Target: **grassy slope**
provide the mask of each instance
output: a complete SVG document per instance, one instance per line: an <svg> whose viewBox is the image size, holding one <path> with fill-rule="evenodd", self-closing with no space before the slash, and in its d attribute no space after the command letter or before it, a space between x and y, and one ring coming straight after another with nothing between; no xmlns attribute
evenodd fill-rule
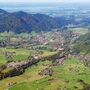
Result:
<svg viewBox="0 0 90 90"><path fill-rule="evenodd" d="M14 82L18 84L18 83L22 83L25 82L26 83L26 82L28 83L28 82L31 82L35 80L38 80L45 77L45 76L41 77L40 75L38 75L38 72L47 67L47 66L44 66L42 64L50 64L51 62L48 61L45 61L45 62L39 62L37 66L33 66L27 69L23 75L17 76L15 77L6 78L6 79L0 81L0 90L4 90L5 88L8 88L7 84L8 85L8 83L13 82L14 83ZM17 88L16 90L18 90ZM21 88L22 88L22 87ZM21 90L22 90L22 89ZM25 89L26 90L26 89Z"/></svg>
<svg viewBox="0 0 90 90"><path fill-rule="evenodd" d="M69 60L65 61L65 62L64 66L55 66L51 68L54 70L54 73L52 77L46 76L48 77L41 77L36 74L35 73L38 73L40 71L35 69L36 68L35 67L27 72L27 73L31 73L30 72L33 74L35 75L32 75L34 79L32 81L32 78L25 81L21 83L17 84L16 85L11 87L9 90L56 90L62 88L66 89L67 90L78 90L83 88L83 84L80 82L79 81L79 80L83 80L84 83L89 84L90 84L90 68L86 67L81 63L80 63L78 59L73 59ZM40 70L42 69L43 69L42 63L40 63L38 67L40 66ZM34 73L33 70L34 71L35 70L37 71ZM38 78L39 77L41 78Z"/></svg>

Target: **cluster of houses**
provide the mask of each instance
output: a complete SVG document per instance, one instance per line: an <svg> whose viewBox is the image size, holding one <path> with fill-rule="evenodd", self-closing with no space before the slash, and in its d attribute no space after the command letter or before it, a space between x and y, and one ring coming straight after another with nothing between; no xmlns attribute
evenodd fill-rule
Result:
<svg viewBox="0 0 90 90"><path fill-rule="evenodd" d="M30 35L25 37L23 36L19 36L15 35L17 36L13 35L9 36L5 36L6 40L5 40L1 42L0 43L1 48L2 47L7 46L11 46L15 48L20 48L31 49L29 50L33 49L37 49L38 45L40 46L41 45L46 45L54 49L56 49L62 45L63 45L63 44L65 41L63 37L62 37L60 32L58 31L52 31L54 32L50 32L48 35L46 31L46 34L45 32L41 33L38 33L38 34L34 36L30 34Z"/></svg>

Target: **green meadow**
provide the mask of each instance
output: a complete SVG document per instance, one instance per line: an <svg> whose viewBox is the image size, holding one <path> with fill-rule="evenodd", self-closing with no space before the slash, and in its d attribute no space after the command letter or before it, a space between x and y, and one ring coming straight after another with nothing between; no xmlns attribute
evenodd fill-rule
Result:
<svg viewBox="0 0 90 90"><path fill-rule="evenodd" d="M31 67L27 69L26 70L24 74L22 75L10 78L6 78L6 79L0 81L0 90L3 90L8 88L8 90L58 90L62 89L67 90L90 90L88 89L84 89L86 88L90 88L90 69L89 67L85 67L82 62L80 62L77 58L74 58L66 60L63 66L54 66L50 67L52 68L54 72L52 76L51 77L49 76L40 76L38 73L45 68L46 68L53 62L49 61L42 61L38 63L38 64ZM16 84L9 87L9 86L6 85L11 82L15 82Z"/></svg>
<svg viewBox="0 0 90 90"><path fill-rule="evenodd" d="M6 55L2 53L9 52L15 52L15 54L13 56L13 60L15 61L19 61L24 60L30 55L34 52L36 51L32 50L28 50L20 48L19 49L15 49L11 48L13 49L7 48L0 48L0 64L4 64L8 61L7 60L5 56Z"/></svg>
<svg viewBox="0 0 90 90"><path fill-rule="evenodd" d="M79 33L81 35L88 33L88 29L86 28L71 28L70 30L74 31L75 33Z"/></svg>

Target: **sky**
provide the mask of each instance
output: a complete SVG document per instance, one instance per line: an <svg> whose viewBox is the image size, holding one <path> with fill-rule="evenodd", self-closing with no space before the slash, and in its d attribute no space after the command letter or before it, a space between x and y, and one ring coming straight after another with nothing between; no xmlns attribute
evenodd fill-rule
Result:
<svg viewBox="0 0 90 90"><path fill-rule="evenodd" d="M0 0L0 3L8 3L12 2L10 3L19 2L31 2L29 3L34 2L49 2L47 3L52 2L66 2L64 3L69 2L90 2L90 0Z"/></svg>

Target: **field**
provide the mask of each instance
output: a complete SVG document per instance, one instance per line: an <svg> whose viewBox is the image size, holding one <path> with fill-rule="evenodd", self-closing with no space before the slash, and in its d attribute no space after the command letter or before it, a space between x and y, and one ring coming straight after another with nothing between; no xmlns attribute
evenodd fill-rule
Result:
<svg viewBox="0 0 90 90"><path fill-rule="evenodd" d="M7 88L10 90L57 90L61 89L70 90L82 90L83 88L87 88L89 87L90 83L90 68L84 66L83 63L80 62L77 58L75 59L71 58L73 59L70 59L66 60L63 66L54 66L50 67L52 68L54 72L52 76L51 77L49 76L42 76L38 75L39 72L45 68L47 68L51 63L51 61L42 61L38 63L38 64L31 67L27 69L23 75L18 76L10 78L6 78L6 79L0 81L0 90L3 90ZM16 83L16 84L9 87L8 84L9 83L11 82ZM86 89L88 90L90 89Z"/></svg>
<svg viewBox="0 0 90 90"><path fill-rule="evenodd" d="M7 48L0 48L0 63L1 65L6 63L7 61L6 57L5 56L2 52L15 52L15 54L13 56L13 60L16 61L26 60L27 57L31 55L35 52L37 51L33 50L29 50L20 48L16 49L11 48L13 49ZM42 50L44 53L41 55L38 56L45 56L55 54L57 52L51 52L47 50Z"/></svg>
<svg viewBox="0 0 90 90"><path fill-rule="evenodd" d="M15 54L13 56L13 60L16 61L25 60L28 56L34 52L34 50L30 50L22 49L23 48L16 49L4 48L0 48L0 64L4 64L8 61L7 60L4 54L2 53L7 52L15 52Z"/></svg>
<svg viewBox="0 0 90 90"><path fill-rule="evenodd" d="M86 28L71 28L73 29L69 29L75 32L76 33L77 33L81 35L88 33L88 29Z"/></svg>

